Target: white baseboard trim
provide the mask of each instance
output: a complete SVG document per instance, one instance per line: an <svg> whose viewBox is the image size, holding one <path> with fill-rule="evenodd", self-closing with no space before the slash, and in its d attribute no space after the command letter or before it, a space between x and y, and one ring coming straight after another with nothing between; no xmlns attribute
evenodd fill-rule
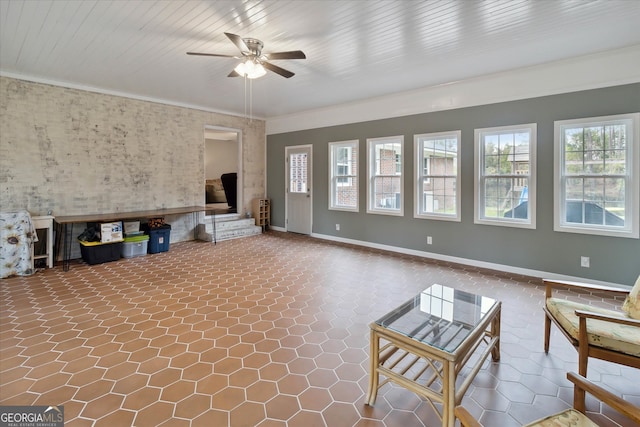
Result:
<svg viewBox="0 0 640 427"><path fill-rule="evenodd" d="M522 268L506 265L487 262L435 253L369 242L344 238L316 233L312 233L311 237L337 242L383 250L403 254L410 255L476 267L540 278L582 282L620 288L627 288L631 289L632 286L608 282L591 280L586 278L564 275L537 270ZM287 231L282 228L276 227L270 227L278 231Z"/></svg>

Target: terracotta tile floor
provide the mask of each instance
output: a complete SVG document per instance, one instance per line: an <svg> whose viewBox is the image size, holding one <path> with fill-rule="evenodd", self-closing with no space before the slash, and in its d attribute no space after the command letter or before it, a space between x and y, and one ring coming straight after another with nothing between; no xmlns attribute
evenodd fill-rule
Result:
<svg viewBox="0 0 640 427"><path fill-rule="evenodd" d="M486 362L462 401L486 426L513 427L570 406L572 390L564 374L576 368L577 353L554 328L549 356L543 353L543 291L537 279L331 243L307 237L271 231L260 236L218 243L188 242L173 244L168 252L93 266L74 261L67 273L59 267L30 276L0 280L1 316L0 405L64 405L66 426L305 426L437 426L441 424L428 403L402 388L390 384L383 386L373 407L363 404L368 384L369 323L432 284L439 283L503 300L501 362ZM640 371L598 361L590 361L589 377L640 405ZM605 426L627 425L607 408L590 399L590 416ZM585 299L602 304L596 295Z"/></svg>

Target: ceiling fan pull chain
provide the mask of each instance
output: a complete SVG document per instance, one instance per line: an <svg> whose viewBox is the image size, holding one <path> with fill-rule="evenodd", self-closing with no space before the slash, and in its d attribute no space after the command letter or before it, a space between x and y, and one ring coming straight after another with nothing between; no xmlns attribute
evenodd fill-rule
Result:
<svg viewBox="0 0 640 427"><path fill-rule="evenodd" d="M243 78L244 80L244 115L246 119L247 117L247 78L246 73Z"/></svg>

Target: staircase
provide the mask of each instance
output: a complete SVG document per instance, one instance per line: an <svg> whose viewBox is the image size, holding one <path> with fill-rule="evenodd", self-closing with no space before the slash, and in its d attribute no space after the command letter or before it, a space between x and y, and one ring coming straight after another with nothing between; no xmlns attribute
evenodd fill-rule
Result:
<svg viewBox="0 0 640 427"><path fill-rule="evenodd" d="M214 220L215 222L215 241L221 241L261 234L263 229L259 226L255 226L255 218L246 218L239 214L219 214L204 217L204 223L198 224L196 232L197 238L199 240L214 242Z"/></svg>

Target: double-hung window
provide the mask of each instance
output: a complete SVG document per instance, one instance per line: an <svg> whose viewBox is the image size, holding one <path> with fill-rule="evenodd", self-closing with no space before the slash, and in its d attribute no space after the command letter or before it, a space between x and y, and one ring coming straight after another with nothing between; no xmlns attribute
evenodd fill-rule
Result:
<svg viewBox="0 0 640 427"><path fill-rule="evenodd" d="M555 122L554 227L556 231L635 238L639 238L639 207L640 189L639 178L640 162L639 113L611 116L559 121Z"/></svg>
<svg viewBox="0 0 640 427"><path fill-rule="evenodd" d="M336 210L358 211L358 140L353 141L335 142L329 143L330 180L329 185L329 209Z"/></svg>
<svg viewBox="0 0 640 427"><path fill-rule="evenodd" d="M535 215L536 187L536 124L519 125L479 129L475 129L475 223L481 224L528 228L534 229L536 225Z"/></svg>
<svg viewBox="0 0 640 427"><path fill-rule="evenodd" d="M415 201L416 210L413 217L456 221L460 221L460 179L459 175L460 167L460 147L461 131L456 131L448 132L414 135L414 144L416 168Z"/></svg>
<svg viewBox="0 0 640 427"><path fill-rule="evenodd" d="M367 170L368 180L367 203L367 212L403 216L403 154L404 136L395 136L393 137L367 139L367 151L368 155Z"/></svg>

